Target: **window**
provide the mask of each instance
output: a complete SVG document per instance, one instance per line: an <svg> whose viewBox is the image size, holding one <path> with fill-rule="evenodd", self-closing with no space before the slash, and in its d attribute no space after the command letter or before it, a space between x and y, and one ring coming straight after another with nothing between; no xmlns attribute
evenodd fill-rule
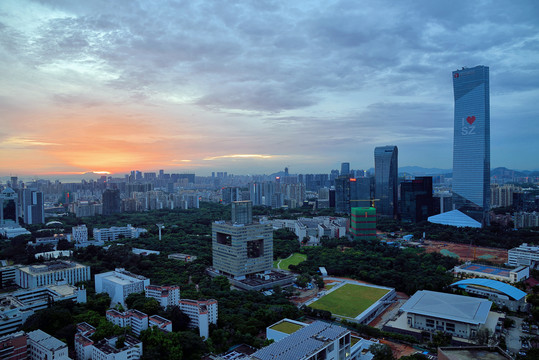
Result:
<svg viewBox="0 0 539 360"><path fill-rule="evenodd" d="M434 325L434 320L430 319L426 319L426 326L428 327L432 327L433 329Z"/></svg>

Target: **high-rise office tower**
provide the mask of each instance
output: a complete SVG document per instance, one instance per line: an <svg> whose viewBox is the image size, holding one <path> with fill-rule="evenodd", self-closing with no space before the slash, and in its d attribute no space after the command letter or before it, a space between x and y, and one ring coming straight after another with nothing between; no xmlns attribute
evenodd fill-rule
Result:
<svg viewBox="0 0 539 360"><path fill-rule="evenodd" d="M20 194L22 198L21 202L22 214L25 224L37 224L44 223L44 202L43 193L35 190L29 189L22 189Z"/></svg>
<svg viewBox="0 0 539 360"><path fill-rule="evenodd" d="M106 189L102 195L102 215L110 215L121 212L121 206L120 191L116 189Z"/></svg>
<svg viewBox="0 0 539 360"><path fill-rule="evenodd" d="M403 222L407 222L416 223L422 221L426 221L428 217L434 215L434 206L432 181L432 177L417 177L413 180L406 180L400 184L400 190L401 194L400 201L400 215Z"/></svg>
<svg viewBox="0 0 539 360"><path fill-rule="evenodd" d="M251 201L242 201L240 202L234 202L232 208L232 218L234 223L222 221L218 221L212 224L212 250L213 266L215 270L224 275L239 280L251 277L255 277L259 273L270 272L273 265L273 232L271 224L267 223L253 223L252 218Z"/></svg>
<svg viewBox="0 0 539 360"><path fill-rule="evenodd" d="M355 240L376 240L376 209L372 207L352 207L351 212L350 232L354 239Z"/></svg>
<svg viewBox="0 0 539 360"><path fill-rule="evenodd" d="M348 162L345 162L341 163L341 169L340 176L349 176L350 174L350 163Z"/></svg>
<svg viewBox="0 0 539 360"><path fill-rule="evenodd" d="M490 116L489 93L489 68L485 66L477 66L473 68L464 68L453 72L453 84L455 105L454 110L454 136L453 159L453 205L455 209L459 210L485 225L489 225L490 193Z"/></svg>
<svg viewBox="0 0 539 360"><path fill-rule="evenodd" d="M397 146L384 146L382 147L376 147L374 151L375 161L375 197L380 200L377 205L377 214L388 216L396 216L398 208L398 150Z"/></svg>

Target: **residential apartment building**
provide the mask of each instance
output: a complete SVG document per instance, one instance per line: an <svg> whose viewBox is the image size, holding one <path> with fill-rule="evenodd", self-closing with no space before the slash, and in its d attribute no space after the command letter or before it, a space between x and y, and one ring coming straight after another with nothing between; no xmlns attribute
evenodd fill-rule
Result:
<svg viewBox="0 0 539 360"><path fill-rule="evenodd" d="M145 296L153 298L158 301L161 307L166 308L172 306L177 305L180 298L180 287L176 285L171 286L167 286L147 285L145 288Z"/></svg>
<svg viewBox="0 0 539 360"><path fill-rule="evenodd" d="M180 310L190 317L190 322L189 327L198 327L200 336L207 339L209 335L209 324L217 324L218 314L218 305L217 301L212 299L204 301L197 300L181 299L179 303Z"/></svg>
<svg viewBox="0 0 539 360"><path fill-rule="evenodd" d="M109 309L106 313L106 317L108 321L112 323L121 327L130 327L135 335L140 336L140 333L145 330L148 329L149 321L148 315L142 312L135 309L128 310L124 312L120 312L114 309Z"/></svg>

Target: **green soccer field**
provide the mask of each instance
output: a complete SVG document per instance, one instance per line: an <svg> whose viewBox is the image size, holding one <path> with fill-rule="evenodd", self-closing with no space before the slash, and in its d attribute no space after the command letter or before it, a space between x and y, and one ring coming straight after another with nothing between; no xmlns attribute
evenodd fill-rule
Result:
<svg viewBox="0 0 539 360"><path fill-rule="evenodd" d="M274 267L277 268L284 270L288 270L289 265L297 265L303 261L305 261L307 257L305 254L298 253L294 253L289 257L285 259L281 259L274 261Z"/></svg>
<svg viewBox="0 0 539 360"><path fill-rule="evenodd" d="M389 290L353 284L345 284L345 285L323 297L308 306L313 308L330 311L332 314L351 318L355 318L386 294Z"/></svg>

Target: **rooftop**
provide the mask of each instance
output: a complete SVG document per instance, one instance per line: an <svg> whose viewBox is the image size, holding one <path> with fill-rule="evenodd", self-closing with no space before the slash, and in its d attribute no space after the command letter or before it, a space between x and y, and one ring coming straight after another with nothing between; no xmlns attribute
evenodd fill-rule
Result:
<svg viewBox="0 0 539 360"><path fill-rule="evenodd" d="M28 333L28 337L33 341L38 343L42 346L50 350L56 350L64 348L67 348L67 344L66 344L52 336L38 329L39 330L32 331Z"/></svg>
<svg viewBox="0 0 539 360"><path fill-rule="evenodd" d="M312 354L328 345L331 342L345 335L349 330L339 326L319 321L313 323L295 332L279 341L259 350L252 355L253 359L262 360L270 360L301 359Z"/></svg>
<svg viewBox="0 0 539 360"><path fill-rule="evenodd" d="M477 279L468 279L455 282L450 286L457 286L465 289L469 285L475 285L490 288L498 291L503 293L508 296L517 301L523 299L526 295L526 293L520 290L515 287L505 283L496 280L476 278Z"/></svg>
<svg viewBox="0 0 539 360"><path fill-rule="evenodd" d="M488 316L492 304L489 300L451 294L430 291L424 290L416 292L401 308L401 310L412 313L426 316L446 319L465 323L478 324L484 324Z"/></svg>

